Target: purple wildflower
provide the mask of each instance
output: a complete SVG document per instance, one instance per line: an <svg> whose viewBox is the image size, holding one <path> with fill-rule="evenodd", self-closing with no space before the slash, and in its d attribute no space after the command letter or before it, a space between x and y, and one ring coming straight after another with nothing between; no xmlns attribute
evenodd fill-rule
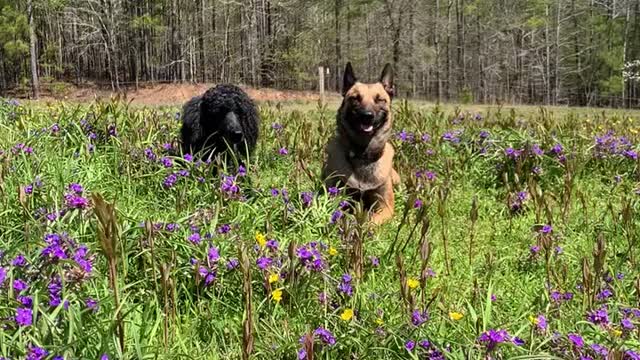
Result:
<svg viewBox="0 0 640 360"><path fill-rule="evenodd" d="M289 154L288 150L284 147L281 147L278 152L280 156L281 155L284 156Z"/></svg>
<svg viewBox="0 0 640 360"><path fill-rule="evenodd" d="M26 264L26 260L24 256L25 255L19 254L12 260L11 264L16 267L24 267Z"/></svg>
<svg viewBox="0 0 640 360"><path fill-rule="evenodd" d="M298 350L297 354L298 360L303 360L307 358L307 353L305 349L303 348L302 348Z"/></svg>
<svg viewBox="0 0 640 360"><path fill-rule="evenodd" d="M192 233L188 238L188 240L194 244L199 245L201 242L202 241L201 236L199 233Z"/></svg>
<svg viewBox="0 0 640 360"><path fill-rule="evenodd" d="M546 224L538 231L542 234L548 234L552 232L553 230L552 226L548 224Z"/></svg>
<svg viewBox="0 0 640 360"><path fill-rule="evenodd" d="M208 286L214 282L216 278L217 274L215 270L211 269L209 269L203 266L199 266L198 271L199 276L204 279L205 286Z"/></svg>
<svg viewBox="0 0 640 360"><path fill-rule="evenodd" d="M408 340L405 344L405 348L407 351L412 352L414 349L416 345L415 341L411 340Z"/></svg>
<svg viewBox="0 0 640 360"><path fill-rule="evenodd" d="M238 267L239 265L239 260L235 258L231 258L233 259L229 259L226 265L226 266L228 270L232 270Z"/></svg>
<svg viewBox="0 0 640 360"><path fill-rule="evenodd" d="M232 227L228 224L222 224L222 225L218 227L217 232L220 234L226 234L230 232L231 228Z"/></svg>
<svg viewBox="0 0 640 360"><path fill-rule="evenodd" d="M144 154L147 159L151 161L155 161L156 160L156 156L152 148L147 148L145 149L144 150Z"/></svg>
<svg viewBox="0 0 640 360"><path fill-rule="evenodd" d="M318 294L318 301L321 305L325 305L327 301L328 296L327 296L326 292L323 291Z"/></svg>
<svg viewBox="0 0 640 360"><path fill-rule="evenodd" d="M26 360L42 360L46 358L46 356L50 353L44 349L34 345L29 345Z"/></svg>
<svg viewBox="0 0 640 360"><path fill-rule="evenodd" d="M240 188L236 183L235 178L236 177L223 175L223 180L221 184L221 191L227 195L230 196L235 196L240 192Z"/></svg>
<svg viewBox="0 0 640 360"><path fill-rule="evenodd" d="M621 323L621 327L625 330L627 330L627 331L635 329L635 327L631 320L627 318L623 319L622 319L620 323Z"/></svg>
<svg viewBox="0 0 640 360"><path fill-rule="evenodd" d="M29 287L27 283L20 279L15 279L13 283L13 287L17 292L21 292L25 290Z"/></svg>
<svg viewBox="0 0 640 360"><path fill-rule="evenodd" d="M330 196L330 197L334 197L338 195L339 191L337 187L330 187L328 188L328 192Z"/></svg>
<svg viewBox="0 0 640 360"><path fill-rule="evenodd" d="M115 124L110 124L107 129L108 135L113 137L117 137L118 134L117 129Z"/></svg>
<svg viewBox="0 0 640 360"><path fill-rule="evenodd" d="M344 274L340 283L337 288L337 291L349 297L353 296L353 289L351 283L352 277L348 274Z"/></svg>
<svg viewBox="0 0 640 360"><path fill-rule="evenodd" d="M17 308L16 311L15 322L20 326L27 327L32 325L33 317L32 310L29 308Z"/></svg>
<svg viewBox="0 0 640 360"><path fill-rule="evenodd" d="M85 306L90 310L93 312L97 312L99 310L99 306L98 301L92 298L87 298L85 301Z"/></svg>
<svg viewBox="0 0 640 360"><path fill-rule="evenodd" d="M322 327L318 327L318 328L314 330L314 335L325 345L327 345L332 346L336 344L336 339L330 331Z"/></svg>
<svg viewBox="0 0 640 360"><path fill-rule="evenodd" d="M312 242L308 244L301 246L296 249L296 255L301 263L307 270L316 271L320 271L324 269L325 265L321 252L318 248L317 243Z"/></svg>
<svg viewBox="0 0 640 360"><path fill-rule="evenodd" d="M535 320L535 322L536 326L539 331L544 332L547 330L548 326L546 317L543 315L538 315L538 316Z"/></svg>
<svg viewBox="0 0 640 360"><path fill-rule="evenodd" d="M51 281L48 286L49 294L49 306L53 307L57 307L61 302L62 289L62 285L61 281L59 277L54 277Z"/></svg>
<svg viewBox="0 0 640 360"><path fill-rule="evenodd" d="M300 194L303 207L305 207L306 208L310 206L313 200L313 194L310 192L303 192Z"/></svg>
<svg viewBox="0 0 640 360"><path fill-rule="evenodd" d="M553 155L554 154L558 155L562 153L564 149L562 145L560 143L556 143L551 149L550 151Z"/></svg>
<svg viewBox="0 0 640 360"><path fill-rule="evenodd" d="M417 327L429 320L429 316L427 311L420 312L420 311L416 309L412 312L411 321L412 324Z"/></svg>
<svg viewBox="0 0 640 360"><path fill-rule="evenodd" d="M262 270L264 270L268 268L273 263L273 259L272 259L268 257L261 257L256 260L256 262L257 266Z"/></svg>
<svg viewBox="0 0 640 360"><path fill-rule="evenodd" d="M375 268L379 267L380 263L379 258L375 256L370 256L371 266Z"/></svg>
<svg viewBox="0 0 640 360"><path fill-rule="evenodd" d="M89 204L89 203L88 199L76 194L68 194L66 195L65 196L65 202L67 207L73 209L82 209L86 208Z"/></svg>
<svg viewBox="0 0 640 360"><path fill-rule="evenodd" d="M510 340L510 337L506 330L499 329L501 330L489 329L491 330L486 331L479 336L478 341L482 343L487 347L487 351L491 351L499 344Z"/></svg>
<svg viewBox="0 0 640 360"><path fill-rule="evenodd" d="M450 143L456 144L460 143L461 139L460 141L459 135L463 132L460 130L455 130L457 131L447 132L442 135L442 140L448 142L452 142Z"/></svg>
<svg viewBox="0 0 640 360"><path fill-rule="evenodd" d="M423 201L419 199L416 199L413 205L414 208L419 209L423 206Z"/></svg>
<svg viewBox="0 0 640 360"><path fill-rule="evenodd" d="M597 298L600 300L605 300L610 297L614 295L613 294L609 288L604 288L597 296Z"/></svg>
<svg viewBox="0 0 640 360"><path fill-rule="evenodd" d="M607 310L608 309L604 306L599 309L592 311L587 314L587 320L592 323L596 325L598 325L605 326L609 324L609 319Z"/></svg>
<svg viewBox="0 0 640 360"><path fill-rule="evenodd" d="M272 251L277 251L279 246L279 242L273 239L271 239L267 241L266 242L265 246Z"/></svg>
<svg viewBox="0 0 640 360"><path fill-rule="evenodd" d="M567 335L567 337L572 344L576 347L578 348L582 348L584 346L584 342L583 338L579 335L574 333L571 333Z"/></svg>
<svg viewBox="0 0 640 360"><path fill-rule="evenodd" d="M169 168L173 167L173 162L170 158L166 157L163 157L161 160L161 162L165 168Z"/></svg>
<svg viewBox="0 0 640 360"><path fill-rule="evenodd" d="M403 130L398 133L397 136L398 139L403 142L413 143L414 139L414 134L410 133L403 129Z"/></svg>
<svg viewBox="0 0 640 360"><path fill-rule="evenodd" d="M544 152L538 144L534 144L533 146L532 144L531 151L532 153L537 156L543 156L544 154Z"/></svg>
<svg viewBox="0 0 640 360"><path fill-rule="evenodd" d="M335 224L336 222L342 218L343 214L340 210L337 210L332 213L332 215L330 221L331 224Z"/></svg>
<svg viewBox="0 0 640 360"><path fill-rule="evenodd" d="M178 178L177 178L176 174L172 174L174 173L170 174L165 178L163 182L163 186L166 188L172 188L175 184Z"/></svg>
<svg viewBox="0 0 640 360"><path fill-rule="evenodd" d="M33 298L30 296L26 296L18 295L17 299L23 306L28 308L32 308L33 304Z"/></svg>
<svg viewBox="0 0 640 360"><path fill-rule="evenodd" d="M69 190L77 195L81 195L83 193L84 189L81 184L75 183L71 183L68 187Z"/></svg>
<svg viewBox="0 0 640 360"><path fill-rule="evenodd" d="M631 350L629 350L624 353L624 355L623 360L640 360L640 353L635 352Z"/></svg>

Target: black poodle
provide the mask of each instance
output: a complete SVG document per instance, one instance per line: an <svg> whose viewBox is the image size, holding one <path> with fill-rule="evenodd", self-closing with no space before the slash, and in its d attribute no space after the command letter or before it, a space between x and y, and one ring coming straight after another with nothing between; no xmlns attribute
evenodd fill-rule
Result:
<svg viewBox="0 0 640 360"><path fill-rule="evenodd" d="M237 86L229 84L224 84L208 89L203 96L194 97L184 105L182 113L182 126L181 133L183 154L191 154L197 156L201 159L206 160L231 149L236 156L247 155L251 154L256 145L259 133L259 115L255 104L243 90Z"/></svg>

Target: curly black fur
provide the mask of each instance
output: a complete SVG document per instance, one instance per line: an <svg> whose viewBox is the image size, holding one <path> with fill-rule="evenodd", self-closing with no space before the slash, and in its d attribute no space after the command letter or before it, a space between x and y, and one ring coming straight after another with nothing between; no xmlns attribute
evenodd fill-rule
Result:
<svg viewBox="0 0 640 360"><path fill-rule="evenodd" d="M201 159L207 159L231 149L238 156L251 154L256 145L259 134L259 115L255 104L244 91L235 85L224 84L208 89L203 96L194 97L184 105L182 115L182 126L181 130L182 150L184 154L198 155Z"/></svg>

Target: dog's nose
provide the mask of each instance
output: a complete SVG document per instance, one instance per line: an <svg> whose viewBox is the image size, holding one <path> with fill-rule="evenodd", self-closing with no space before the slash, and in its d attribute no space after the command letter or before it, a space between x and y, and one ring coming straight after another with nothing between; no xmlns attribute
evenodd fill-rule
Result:
<svg viewBox="0 0 640 360"><path fill-rule="evenodd" d="M231 141L234 143L238 143L242 140L243 136L243 135L242 131L238 130L236 130L231 132Z"/></svg>
<svg viewBox="0 0 640 360"><path fill-rule="evenodd" d="M374 119L375 115L373 111L363 111L361 114L362 118L366 120L371 121Z"/></svg>

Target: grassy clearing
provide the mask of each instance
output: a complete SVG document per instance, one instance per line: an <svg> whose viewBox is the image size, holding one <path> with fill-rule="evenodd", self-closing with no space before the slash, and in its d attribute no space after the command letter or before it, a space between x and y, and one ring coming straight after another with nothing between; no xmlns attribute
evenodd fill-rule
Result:
<svg viewBox="0 0 640 360"><path fill-rule="evenodd" d="M72 359L121 358L153 358L234 359L249 351L256 358L327 358L468 359L495 358L603 358L603 347L617 358L634 359L640 346L638 215L640 208L640 169L637 157L640 117L636 111L471 107L478 112L460 112L455 108L400 102L395 103L396 163L404 183L398 190L395 221L373 230L339 206L344 197L324 194L319 178L324 143L333 131L335 104L319 109L315 104L278 106L262 104L262 138L245 174L229 169L212 176L212 164L191 163L168 155L178 133L177 108L129 108L119 103L98 103L83 107L64 103L22 106L0 101L0 250L0 319L0 355L13 359L44 354Z"/></svg>

